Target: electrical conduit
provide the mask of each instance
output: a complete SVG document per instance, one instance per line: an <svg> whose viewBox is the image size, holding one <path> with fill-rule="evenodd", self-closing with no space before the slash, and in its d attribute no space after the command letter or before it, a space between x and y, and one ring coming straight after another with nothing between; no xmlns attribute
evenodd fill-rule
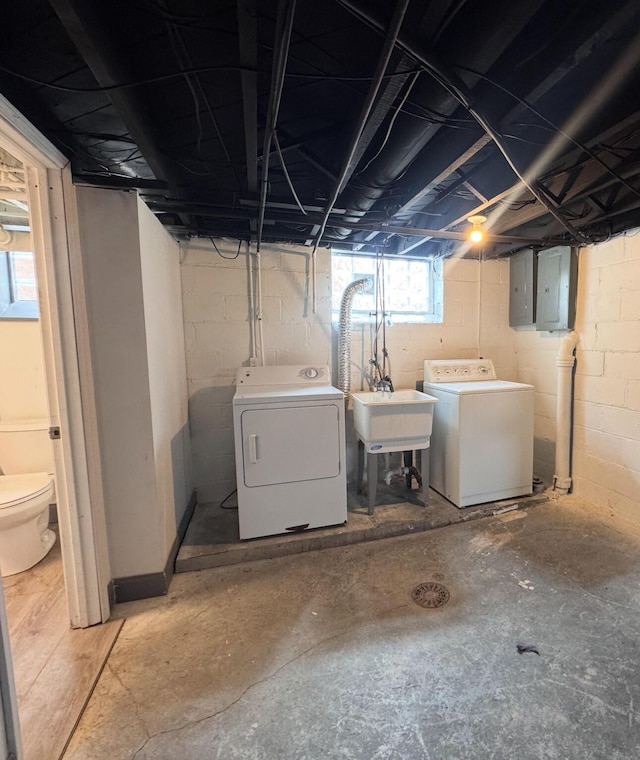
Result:
<svg viewBox="0 0 640 760"><path fill-rule="evenodd" d="M571 435L573 391L573 369L575 361L575 350L580 336L573 330L565 336L561 341L556 363L558 368L557 381L556 430L556 469L554 477L554 490L562 494L568 493L572 486L571 469Z"/></svg>

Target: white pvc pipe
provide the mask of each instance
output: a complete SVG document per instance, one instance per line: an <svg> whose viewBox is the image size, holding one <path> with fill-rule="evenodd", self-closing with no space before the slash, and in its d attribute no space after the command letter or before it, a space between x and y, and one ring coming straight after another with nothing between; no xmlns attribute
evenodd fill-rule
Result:
<svg viewBox="0 0 640 760"><path fill-rule="evenodd" d="M247 250L249 274L248 281L248 293L250 321L250 329L251 333L250 338L251 347L250 360L257 362L258 357L257 348L257 338L256 334L257 330L256 319L256 312L254 300L254 276L253 255L251 251L251 242L247 242Z"/></svg>
<svg viewBox="0 0 640 760"><path fill-rule="evenodd" d="M265 355L262 302L262 272L260 251L256 250L255 258L256 272L256 317L258 328L260 348L260 363L262 367L266 365Z"/></svg>
<svg viewBox="0 0 640 760"><path fill-rule="evenodd" d="M556 428L556 471L554 477L554 490L564 494L568 493L572 484L570 465L571 457L571 422L573 394L572 389L572 373L575 361L575 349L580 336L573 330L565 336L561 342L556 362L558 368L557 381Z"/></svg>

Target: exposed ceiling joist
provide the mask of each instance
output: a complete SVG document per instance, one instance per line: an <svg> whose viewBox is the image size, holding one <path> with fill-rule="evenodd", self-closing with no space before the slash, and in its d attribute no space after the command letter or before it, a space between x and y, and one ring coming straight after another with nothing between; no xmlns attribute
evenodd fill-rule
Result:
<svg viewBox="0 0 640 760"><path fill-rule="evenodd" d="M401 0L404 19L388 47L382 78L372 85L397 4L382 0L298 0L292 15L293 0L213 0L205 5L188 0L26 0L13 6L0 56L0 89L69 157L76 182L140 190L172 234L260 238L306 245L332 244L351 249L384 251L389 255L450 255L468 227L467 218L478 213L488 217L486 229L504 239L485 246L484 255L502 255L529 240L594 241L640 222L640 114L633 111L640 85L640 5L634 0L533 0L527 3L498 0L482 4L482 14L470 0L426 3L422 0Z"/></svg>

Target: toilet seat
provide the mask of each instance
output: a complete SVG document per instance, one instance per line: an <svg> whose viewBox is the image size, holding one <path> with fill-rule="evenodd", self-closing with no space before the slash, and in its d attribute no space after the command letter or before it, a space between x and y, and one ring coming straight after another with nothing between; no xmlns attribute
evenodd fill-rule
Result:
<svg viewBox="0 0 640 760"><path fill-rule="evenodd" d="M6 475L0 476L0 510L16 506L39 496L47 491L52 486L52 477L47 473L27 473L29 474Z"/></svg>

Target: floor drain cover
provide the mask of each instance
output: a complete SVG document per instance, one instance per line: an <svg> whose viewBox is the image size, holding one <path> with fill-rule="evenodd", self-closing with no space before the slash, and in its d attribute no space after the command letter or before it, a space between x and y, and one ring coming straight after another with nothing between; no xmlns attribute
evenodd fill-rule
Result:
<svg viewBox="0 0 640 760"><path fill-rule="evenodd" d="M425 582L415 587L410 594L415 603L425 608L436 608L444 606L450 599L450 594L447 588L439 583L429 582Z"/></svg>

